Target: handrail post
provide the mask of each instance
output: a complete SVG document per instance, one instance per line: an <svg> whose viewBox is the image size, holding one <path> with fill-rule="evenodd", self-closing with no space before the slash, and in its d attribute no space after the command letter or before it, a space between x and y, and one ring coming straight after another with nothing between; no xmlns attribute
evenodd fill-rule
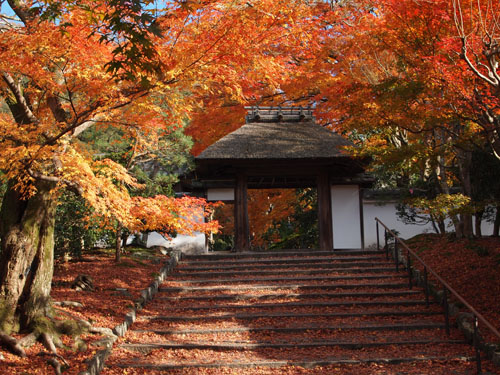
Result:
<svg viewBox="0 0 500 375"><path fill-rule="evenodd" d="M380 251L380 247L379 232L379 223L380 222L376 221L376 230L377 246L377 251Z"/></svg>
<svg viewBox="0 0 500 375"><path fill-rule="evenodd" d="M397 237L394 237L394 256L396 268L397 273L399 270L399 262L398 245L398 241Z"/></svg>
<svg viewBox="0 0 500 375"><path fill-rule="evenodd" d="M386 258L388 261L389 257L388 240L388 238L387 229L384 228L384 232L385 246Z"/></svg>
<svg viewBox="0 0 500 375"><path fill-rule="evenodd" d="M476 315L474 313L474 326L473 343L475 350L476 358L477 374L481 374L482 372L481 359L480 354L479 343L479 339L478 334L479 336L478 327L478 319Z"/></svg>
<svg viewBox="0 0 500 375"><path fill-rule="evenodd" d="M443 290L443 302L444 306L445 324L446 333L449 337L450 333L449 312L448 297L448 295L446 285Z"/></svg>
<svg viewBox="0 0 500 375"><path fill-rule="evenodd" d="M424 267L424 285L425 293L426 307L429 307L429 293L428 278L427 267Z"/></svg>
<svg viewBox="0 0 500 375"><path fill-rule="evenodd" d="M409 285L409 289L412 290L412 273L411 262L410 253L411 252L407 251L407 268L409 280L408 279Z"/></svg>

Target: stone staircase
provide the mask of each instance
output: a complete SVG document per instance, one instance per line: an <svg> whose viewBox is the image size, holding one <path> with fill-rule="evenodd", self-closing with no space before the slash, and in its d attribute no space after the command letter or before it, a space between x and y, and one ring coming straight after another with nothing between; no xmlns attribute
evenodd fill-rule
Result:
<svg viewBox="0 0 500 375"><path fill-rule="evenodd" d="M405 271L395 272L393 263L385 259L385 255L377 251L288 252L221 254L184 257L175 271L163 285L154 300L143 310L127 335L114 350L102 374L355 374L461 374L474 373L473 351L457 330L452 329L449 336L445 333L442 309L437 303L426 306L424 294L420 288L409 289Z"/></svg>

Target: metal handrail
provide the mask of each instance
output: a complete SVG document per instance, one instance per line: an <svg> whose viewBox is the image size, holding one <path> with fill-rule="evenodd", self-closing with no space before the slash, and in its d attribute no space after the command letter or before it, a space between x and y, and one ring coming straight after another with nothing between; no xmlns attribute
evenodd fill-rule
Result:
<svg viewBox="0 0 500 375"><path fill-rule="evenodd" d="M446 326L447 333L449 333L448 311L447 290L472 313L474 318L474 338L473 343L476 350L476 356L478 371L479 375L481 372L481 364L478 349L478 342L477 338L478 332L478 320L482 323L496 336L500 339L500 332L490 323L486 319L486 318L475 309L456 291L431 268L412 250L408 246L408 245L386 226L381 220L375 217L377 232L377 250L380 250L379 235L379 224L383 226L386 233L389 233L395 240L395 254L396 268L398 268L399 262L398 243L407 250L407 266L408 268L410 288L411 288L411 281L412 277L411 272L410 259L409 255L411 254L413 258L420 262L424 268L424 273L426 293L426 302L428 302L427 272L429 272L444 286L444 294L443 298L445 310ZM387 243L387 236L385 236L386 250L388 256Z"/></svg>

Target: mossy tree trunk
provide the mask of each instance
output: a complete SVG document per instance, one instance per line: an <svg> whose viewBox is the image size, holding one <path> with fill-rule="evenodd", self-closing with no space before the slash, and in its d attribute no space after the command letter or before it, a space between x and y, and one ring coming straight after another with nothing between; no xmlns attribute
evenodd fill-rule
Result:
<svg viewBox="0 0 500 375"><path fill-rule="evenodd" d="M10 186L4 197L2 204L0 215L1 254L0 261L0 330L7 333L18 329L27 330L32 328L38 317L45 315L49 307L50 294L53 271L53 263L55 212L57 200L51 191L54 187L53 183L39 182L36 186L38 190L34 196L26 200L22 199L19 193Z"/></svg>

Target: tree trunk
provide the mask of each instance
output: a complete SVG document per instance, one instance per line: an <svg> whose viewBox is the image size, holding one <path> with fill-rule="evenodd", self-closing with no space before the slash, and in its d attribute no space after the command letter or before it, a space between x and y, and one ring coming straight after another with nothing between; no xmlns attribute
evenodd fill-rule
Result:
<svg viewBox="0 0 500 375"><path fill-rule="evenodd" d="M440 231L440 234L445 234L446 232L446 225L444 221L442 220L438 220L437 223L438 223L438 227Z"/></svg>
<svg viewBox="0 0 500 375"><path fill-rule="evenodd" d="M499 236L500 228L500 206L496 206L496 215L495 217L493 231L492 236L497 237Z"/></svg>
<svg viewBox="0 0 500 375"><path fill-rule="evenodd" d="M147 245L149 236L149 232L145 232L144 234L143 232L141 236L140 234L140 242L146 249L147 247Z"/></svg>
<svg viewBox="0 0 500 375"><path fill-rule="evenodd" d="M482 232L481 227L482 219L484 212L484 210L480 210L482 211L477 211L475 214L475 235L480 238L481 236L482 238Z"/></svg>
<svg viewBox="0 0 500 375"><path fill-rule="evenodd" d="M442 157L438 156L437 159L437 166L436 175L438 178L438 186L440 193L446 194L450 194L450 187L448 186L446 174L446 166ZM455 230L455 234L457 238L463 238L463 226L461 221L459 215L450 215L450 219L452 222Z"/></svg>
<svg viewBox="0 0 500 375"><path fill-rule="evenodd" d="M460 177L462 184L463 194L472 199L471 166L472 168L472 152L467 150L461 150L457 152ZM460 215L463 231L463 236L469 238L473 238L473 226L472 213L466 211Z"/></svg>
<svg viewBox="0 0 500 375"><path fill-rule="evenodd" d="M430 217L431 223L434 229L437 234L445 234L446 232L446 228L445 223L444 221L437 218L435 216L431 214Z"/></svg>
<svg viewBox="0 0 500 375"><path fill-rule="evenodd" d="M116 232L115 247L115 262L117 262L117 263L121 261L121 248L122 240L121 236L122 232L122 225L119 223L118 223Z"/></svg>
<svg viewBox="0 0 500 375"><path fill-rule="evenodd" d="M41 182L36 184L37 192L32 198L24 200L16 190L10 184L3 201L0 216L1 226L0 230L1 240L0 281L0 330L8 333L15 329L30 329L39 317L46 314L49 305L53 266L55 212L57 200L51 190L55 186L51 183Z"/></svg>
<svg viewBox="0 0 500 375"><path fill-rule="evenodd" d="M129 231L127 230L123 230L121 236L121 246L124 250L127 245L128 240L129 236Z"/></svg>

